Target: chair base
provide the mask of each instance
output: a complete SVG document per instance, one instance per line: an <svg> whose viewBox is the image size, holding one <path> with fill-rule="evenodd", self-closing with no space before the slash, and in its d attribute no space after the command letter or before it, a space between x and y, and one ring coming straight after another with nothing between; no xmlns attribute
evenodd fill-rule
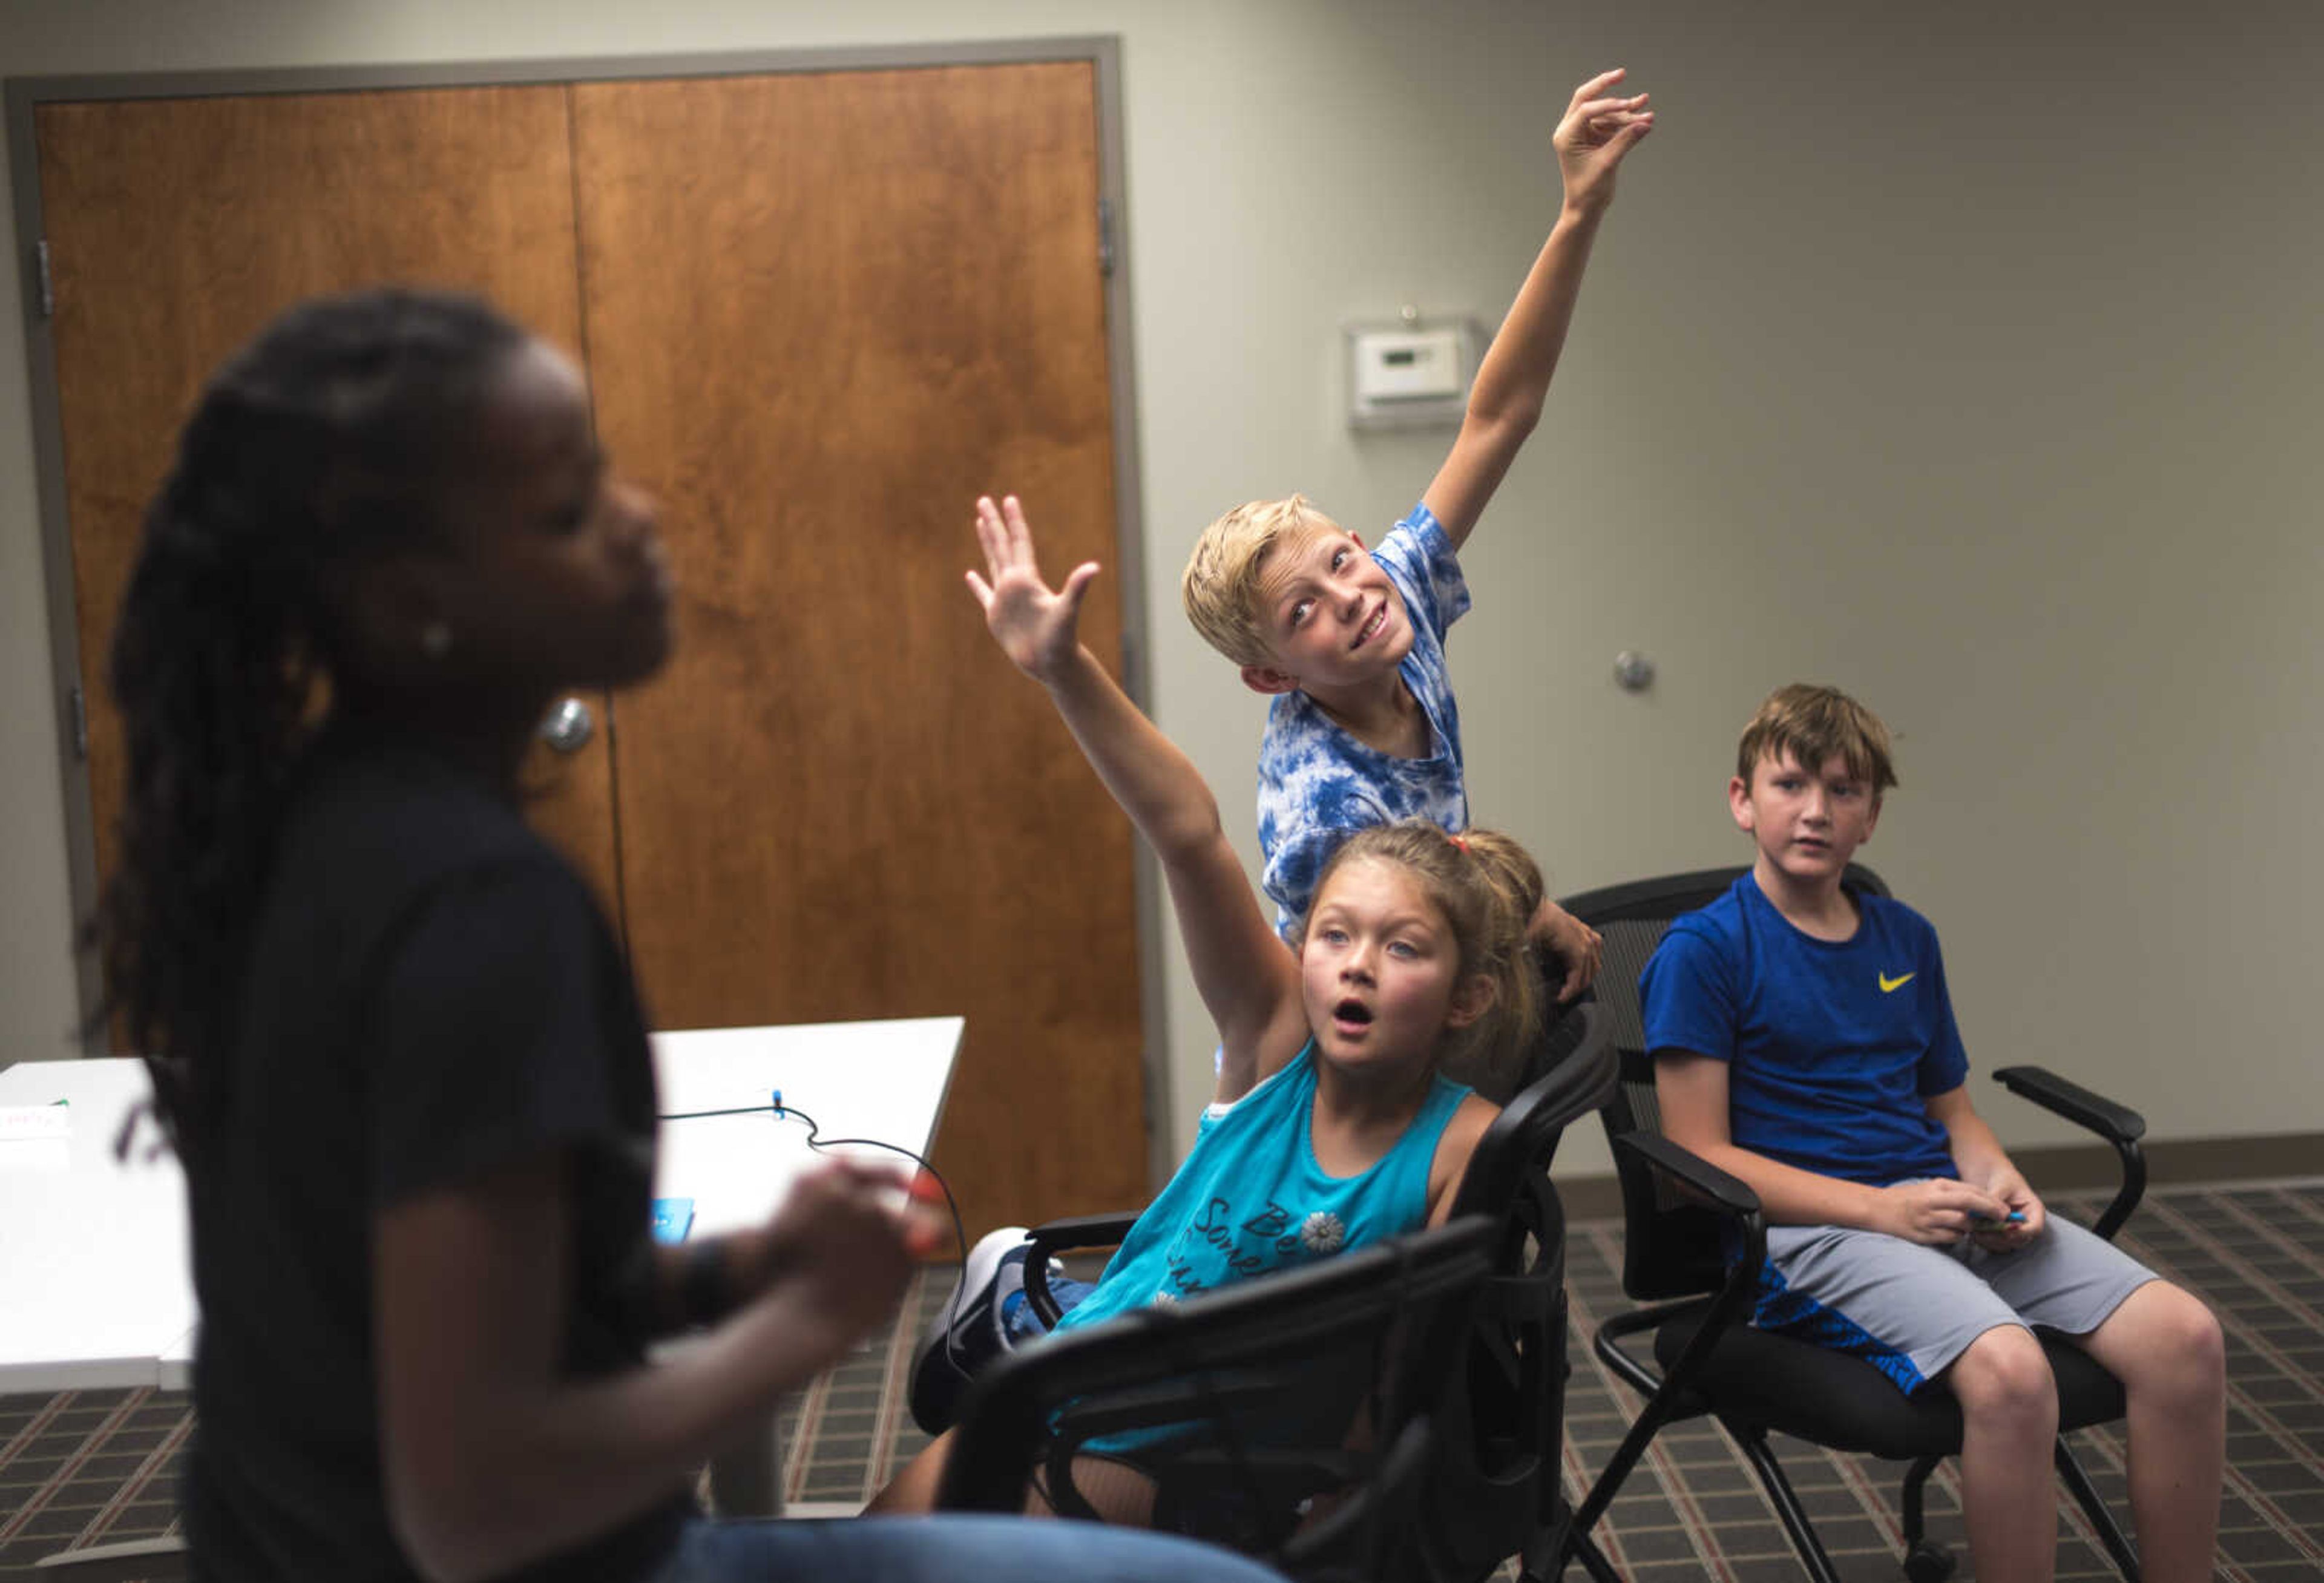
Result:
<svg viewBox="0 0 2324 1583"><path fill-rule="evenodd" d="M1720 1426L1749 1462L1807 1574L1818 1583L1841 1583L1838 1573L1769 1444L1765 1428L1719 1418ZM2142 1574L2135 1547L2110 1512L2062 1434L2054 1443L2053 1462L2061 1484L2076 1502L2125 1583L2141 1583ZM1945 1583L1958 1564L1949 1551L1925 1538L1923 1486L1943 1457L1928 1455L1915 1461L1906 1474L1901 1502L1905 1550L1900 1560L1908 1583ZM1585 1530L1574 1529L1560 1536L1561 1551L1546 1569L1536 1572L1529 1556L1524 1578L1554 1580L1561 1576L1568 1560L1581 1558L1597 1583L1611 1583L1612 1574ZM1584 1509L1604 1510L1615 1491L1594 1487ZM1694 1415L1680 1413L1665 1422Z"/></svg>

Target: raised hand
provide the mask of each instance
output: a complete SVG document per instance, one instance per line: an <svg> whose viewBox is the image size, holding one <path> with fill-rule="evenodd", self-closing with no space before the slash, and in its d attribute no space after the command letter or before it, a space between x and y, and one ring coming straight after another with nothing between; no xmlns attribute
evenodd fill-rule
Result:
<svg viewBox="0 0 2324 1583"><path fill-rule="evenodd" d="M1616 170L1628 152L1651 131L1655 115L1646 106L1648 94L1616 97L1606 92L1626 77L1626 69L1618 68L1594 77L1578 87L1553 137L1569 207L1599 211L1612 200Z"/></svg>
<svg viewBox="0 0 2324 1583"><path fill-rule="evenodd" d="M991 497L979 497L975 527L987 567L983 576L972 569L965 574L968 585L984 611L988 628L1011 660L1026 672L1047 684L1070 660L1078 647L1077 624L1082 600L1100 569L1096 562L1085 562L1073 570L1061 588L1052 592L1039 572L1028 527L1018 499L1010 494L997 506Z"/></svg>

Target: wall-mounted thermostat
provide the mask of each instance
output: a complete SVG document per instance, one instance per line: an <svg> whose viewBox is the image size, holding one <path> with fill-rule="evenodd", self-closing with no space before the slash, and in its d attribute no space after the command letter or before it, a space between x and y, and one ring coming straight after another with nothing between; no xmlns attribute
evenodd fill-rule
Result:
<svg viewBox="0 0 2324 1583"><path fill-rule="evenodd" d="M1409 318L1400 324L1352 324L1346 327L1350 425L1357 429L1459 424L1481 349L1481 337L1473 321L1452 318L1425 325Z"/></svg>

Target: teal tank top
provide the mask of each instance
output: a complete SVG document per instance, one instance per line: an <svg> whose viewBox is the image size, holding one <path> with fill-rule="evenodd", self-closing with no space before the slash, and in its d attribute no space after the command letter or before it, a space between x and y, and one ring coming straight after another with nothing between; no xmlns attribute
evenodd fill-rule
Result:
<svg viewBox="0 0 2324 1583"><path fill-rule="evenodd" d="M1090 1294L1061 1318L1057 1329L1078 1328L1158 1302L1169 1302L1279 1269L1294 1267L1421 1228L1427 1218L1429 1171L1443 1131L1471 1089L1437 1073L1411 1123L1381 1159L1353 1177L1329 1176L1316 1164L1310 1134L1316 1081L1312 1040L1294 1060L1227 1108L1206 1110L1194 1147L1164 1189L1136 1222Z"/></svg>

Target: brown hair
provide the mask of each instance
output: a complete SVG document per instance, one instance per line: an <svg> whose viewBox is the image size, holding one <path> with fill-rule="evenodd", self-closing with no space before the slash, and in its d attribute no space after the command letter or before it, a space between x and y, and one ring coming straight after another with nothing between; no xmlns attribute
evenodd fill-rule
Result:
<svg viewBox="0 0 2324 1583"><path fill-rule="evenodd" d="M1268 557L1283 539L1315 529L1338 531L1336 525L1301 494L1283 500L1246 502L1214 520L1198 538L1181 578L1182 603L1191 623L1212 647L1240 666L1268 666L1276 658L1258 603L1258 584Z"/></svg>
<svg viewBox="0 0 2324 1583"><path fill-rule="evenodd" d="M1517 842L1498 833L1473 830L1454 837L1425 817L1358 829L1337 846L1318 878L1313 896L1320 899L1342 863L1367 859L1390 863L1412 874L1449 924L1458 953L1460 979L1483 973L1493 984L1493 1004L1466 1027L1447 1029L1436 1053L1437 1066L1449 1076L1490 1092L1503 1091L1532 1044L1539 1025L1539 971L1527 946L1527 925L1544 897L1544 879L1536 862ZM1304 944L1307 919L1302 917L1299 936Z"/></svg>
<svg viewBox="0 0 2324 1583"><path fill-rule="evenodd" d="M1827 686L1795 683L1778 689L1761 704L1742 733L1738 750L1738 776L1748 787L1757 766L1766 759L1782 759L1788 752L1802 768L1813 772L1836 754L1843 759L1852 775L1870 784L1874 798L1898 784L1892 762L1890 732L1877 714L1840 690Z"/></svg>

